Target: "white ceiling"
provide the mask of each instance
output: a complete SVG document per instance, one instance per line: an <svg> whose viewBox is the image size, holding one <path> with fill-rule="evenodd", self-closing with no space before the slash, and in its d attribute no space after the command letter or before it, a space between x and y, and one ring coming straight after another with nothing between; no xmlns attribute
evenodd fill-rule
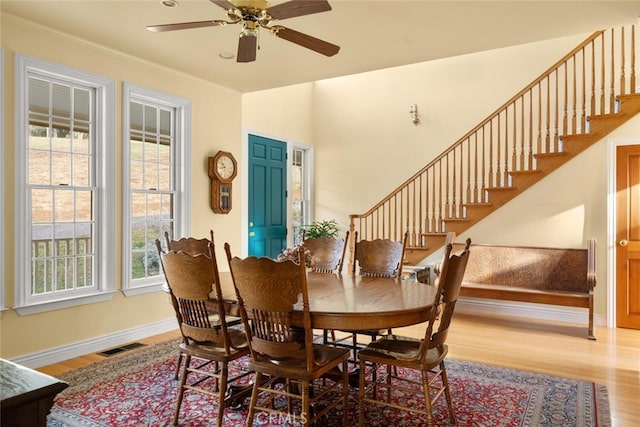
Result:
<svg viewBox="0 0 640 427"><path fill-rule="evenodd" d="M163 7L158 0L0 0L1 14L29 20L119 51L166 66L241 92L248 92L420 62L451 56L577 34L589 34L598 30L637 22L640 15L640 1L530 1L512 0L508 1L356 0L329 0L333 10L326 12L279 21L277 23L341 46L340 53L329 58L261 31L259 51L255 62L245 63L222 59L218 53L230 52L235 54L240 26L211 27L159 33L146 31L146 25L221 19L226 19L226 11L207 0L177 0L180 6L172 8ZM284 0L273 0L271 4L279 4Z"/></svg>

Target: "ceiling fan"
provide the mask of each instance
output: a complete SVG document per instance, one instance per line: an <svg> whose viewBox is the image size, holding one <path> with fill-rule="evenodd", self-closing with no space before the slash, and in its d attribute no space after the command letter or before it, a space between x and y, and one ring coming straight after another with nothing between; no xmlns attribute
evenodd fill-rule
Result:
<svg viewBox="0 0 640 427"><path fill-rule="evenodd" d="M327 56L332 56L338 53L340 47L336 45L280 25L272 25L272 21L319 13L331 10L330 4L325 0L292 0L269 7L268 0L209 0L227 11L228 20L212 20L147 26L148 31L161 32L233 24L242 24L243 29L240 34L237 56L237 62L255 62L258 45L257 37L259 28L264 28L275 36L299 45Z"/></svg>

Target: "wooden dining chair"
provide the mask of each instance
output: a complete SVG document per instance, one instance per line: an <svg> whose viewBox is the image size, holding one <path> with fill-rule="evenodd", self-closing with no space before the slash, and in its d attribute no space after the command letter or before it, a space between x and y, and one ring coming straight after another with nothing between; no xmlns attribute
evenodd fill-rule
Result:
<svg viewBox="0 0 640 427"><path fill-rule="evenodd" d="M278 413L278 419L290 421L292 425L321 425L326 414L342 409L344 415L343 425L348 426L348 378L347 363L349 355L349 350L313 343L313 327L309 310L309 300L305 265L288 260L277 261L264 257L248 257L244 259L232 257L229 244L224 244L251 353L249 368L256 372L247 420L247 426L252 426L256 411ZM323 378L321 387L312 389L315 382ZM304 247L299 247L299 259L304 259ZM300 299L301 307L294 311ZM300 403L297 407L293 407L293 401ZM327 379L330 373L339 373Z"/></svg>
<svg viewBox="0 0 640 427"><path fill-rule="evenodd" d="M316 273L329 274L341 274L349 236L348 230L344 239L340 238L327 236L311 238L305 238L305 230L303 230L301 245L309 252L311 261L310 270ZM330 333L332 342L336 342L336 336L334 330L322 330L324 344L329 342L328 337Z"/></svg>
<svg viewBox="0 0 640 427"><path fill-rule="evenodd" d="M359 426L363 427L366 423L365 404L372 404L386 406L404 410L423 415L427 426L434 426L433 406L440 396L444 395L446 399L450 423L455 426L456 422L445 362L448 351L446 340L469 256L469 248L471 240L467 239L464 250L458 255L452 253L452 244L447 245L440 275L435 286L437 290L431 309L424 336L422 340L394 335L386 335L366 346L358 353L360 367L359 376ZM423 408L391 401L391 392L411 393L413 389L424 402ZM421 381L411 379L403 369L415 370L421 373ZM377 388L386 391L384 401L379 397ZM386 373L382 374L377 370L381 366L386 366ZM406 401L415 402L412 397Z"/></svg>
<svg viewBox="0 0 640 427"><path fill-rule="evenodd" d="M408 236L406 231L401 241L396 241L388 239L362 240L358 242L358 231L354 233L355 244L354 249L354 260L352 270L352 274L359 274L363 276L378 277L389 277L400 278ZM358 349L362 348L366 344L360 342L358 336L363 335L368 337L370 341L374 341L379 336L385 333L392 333L391 329L386 330L361 330L355 331L343 330L347 335L333 341L333 345L345 346L351 349L352 353L352 362L356 362Z"/></svg>
<svg viewBox="0 0 640 427"><path fill-rule="evenodd" d="M304 231L301 245L310 252L311 262L310 267L312 271L320 273L341 273L345 256L347 244L349 236L348 230L344 239L324 236L325 237L305 238Z"/></svg>
<svg viewBox="0 0 640 427"><path fill-rule="evenodd" d="M167 251L182 251L191 255L204 254L209 255L209 250L208 246L210 242L214 242L214 235L213 230L210 230L210 237L206 238L184 237L177 240L171 238L166 230L164 236ZM227 315L226 320L228 326L240 325L241 321L240 317ZM178 379L183 360L183 353L179 351L178 360L174 376L174 379ZM158 248L159 254L162 250L158 244L159 241L155 241ZM211 315L216 316L215 312Z"/></svg>
<svg viewBox="0 0 640 427"><path fill-rule="evenodd" d="M250 353L244 330L230 328L226 321L225 308L221 287L213 242L208 242L208 256L204 254L192 255L182 251L160 252L161 263L169 289L182 338L179 348L184 358L179 385L173 424L178 425L179 414L185 390L217 396L218 404L217 425L222 427L225 404L224 400L228 385L251 373L246 370L235 376L229 377L229 363ZM205 362L212 362L206 369L201 362L192 367L192 358ZM211 297L212 287L215 291L215 298ZM156 245L160 246L160 242L156 240Z"/></svg>
<svg viewBox="0 0 640 427"><path fill-rule="evenodd" d="M354 232L355 241L354 252L353 256L354 260L352 268L352 274L358 273L365 276L384 277L400 277L402 270L408 235L406 231L401 241L397 241L389 239L358 240L358 232Z"/></svg>

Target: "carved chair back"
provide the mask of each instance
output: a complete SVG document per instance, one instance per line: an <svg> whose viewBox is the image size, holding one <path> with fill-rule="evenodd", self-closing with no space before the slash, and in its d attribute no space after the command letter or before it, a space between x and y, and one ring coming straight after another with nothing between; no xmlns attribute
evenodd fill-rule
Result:
<svg viewBox="0 0 640 427"><path fill-rule="evenodd" d="M402 241L396 241L388 239L362 240L358 242L358 233L355 231L355 245L354 254L353 273L356 273L356 263L359 269L360 274L368 276L385 277L397 277L401 274L408 235L409 232L405 233Z"/></svg>
<svg viewBox="0 0 640 427"><path fill-rule="evenodd" d="M427 327L424 340L418 354L423 361L426 357L429 349L437 347L441 347L445 344L451 322L469 257L470 252L469 248L472 240L467 238L463 251L457 255L452 253L453 246L450 242L445 248L445 252L441 266L441 272L436 282L437 294L438 301L433 305L431 315Z"/></svg>
<svg viewBox="0 0 640 427"><path fill-rule="evenodd" d="M349 232L347 231L344 239L333 237L321 237L304 239L304 234L303 237L302 246L311 253L311 269L316 272L323 273L341 273L346 251L346 242L348 242Z"/></svg>
<svg viewBox="0 0 640 427"><path fill-rule="evenodd" d="M205 238L199 239L192 237L186 237L175 240L170 238L169 233L165 231L164 234L166 246L169 251L182 251L194 255L201 253L205 254L209 254L208 244L214 240L213 230L210 230L210 238Z"/></svg>
<svg viewBox="0 0 640 427"><path fill-rule="evenodd" d="M206 255L202 253L194 255L181 251L160 252L161 261L167 283L170 289L180 331L185 342L215 342L224 347L229 354L231 345L228 333L223 299L215 253L214 244L209 241ZM212 288L215 292L216 298L211 298ZM161 243L156 241L157 246Z"/></svg>
<svg viewBox="0 0 640 427"><path fill-rule="evenodd" d="M284 360L293 367L303 365L310 372L314 364L313 349L313 336L310 317L306 276L306 268L303 262L298 264L290 260L284 261L276 261L266 257L259 258L251 256L243 259L232 257L229 245L225 243L225 249L234 282L241 315L246 331L249 331L249 345L253 360ZM303 330L293 327L292 320L294 308L301 294L304 312L303 313ZM304 249L300 246L299 251L300 259L304 259ZM304 332L304 337L299 336Z"/></svg>

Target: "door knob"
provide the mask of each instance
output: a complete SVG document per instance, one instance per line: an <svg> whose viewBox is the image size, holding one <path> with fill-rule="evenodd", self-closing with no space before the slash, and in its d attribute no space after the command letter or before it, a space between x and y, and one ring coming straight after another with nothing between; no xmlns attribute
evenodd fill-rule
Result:
<svg viewBox="0 0 640 427"><path fill-rule="evenodd" d="M628 240L624 239L623 239L619 241L619 245L623 247L626 247L628 244Z"/></svg>

